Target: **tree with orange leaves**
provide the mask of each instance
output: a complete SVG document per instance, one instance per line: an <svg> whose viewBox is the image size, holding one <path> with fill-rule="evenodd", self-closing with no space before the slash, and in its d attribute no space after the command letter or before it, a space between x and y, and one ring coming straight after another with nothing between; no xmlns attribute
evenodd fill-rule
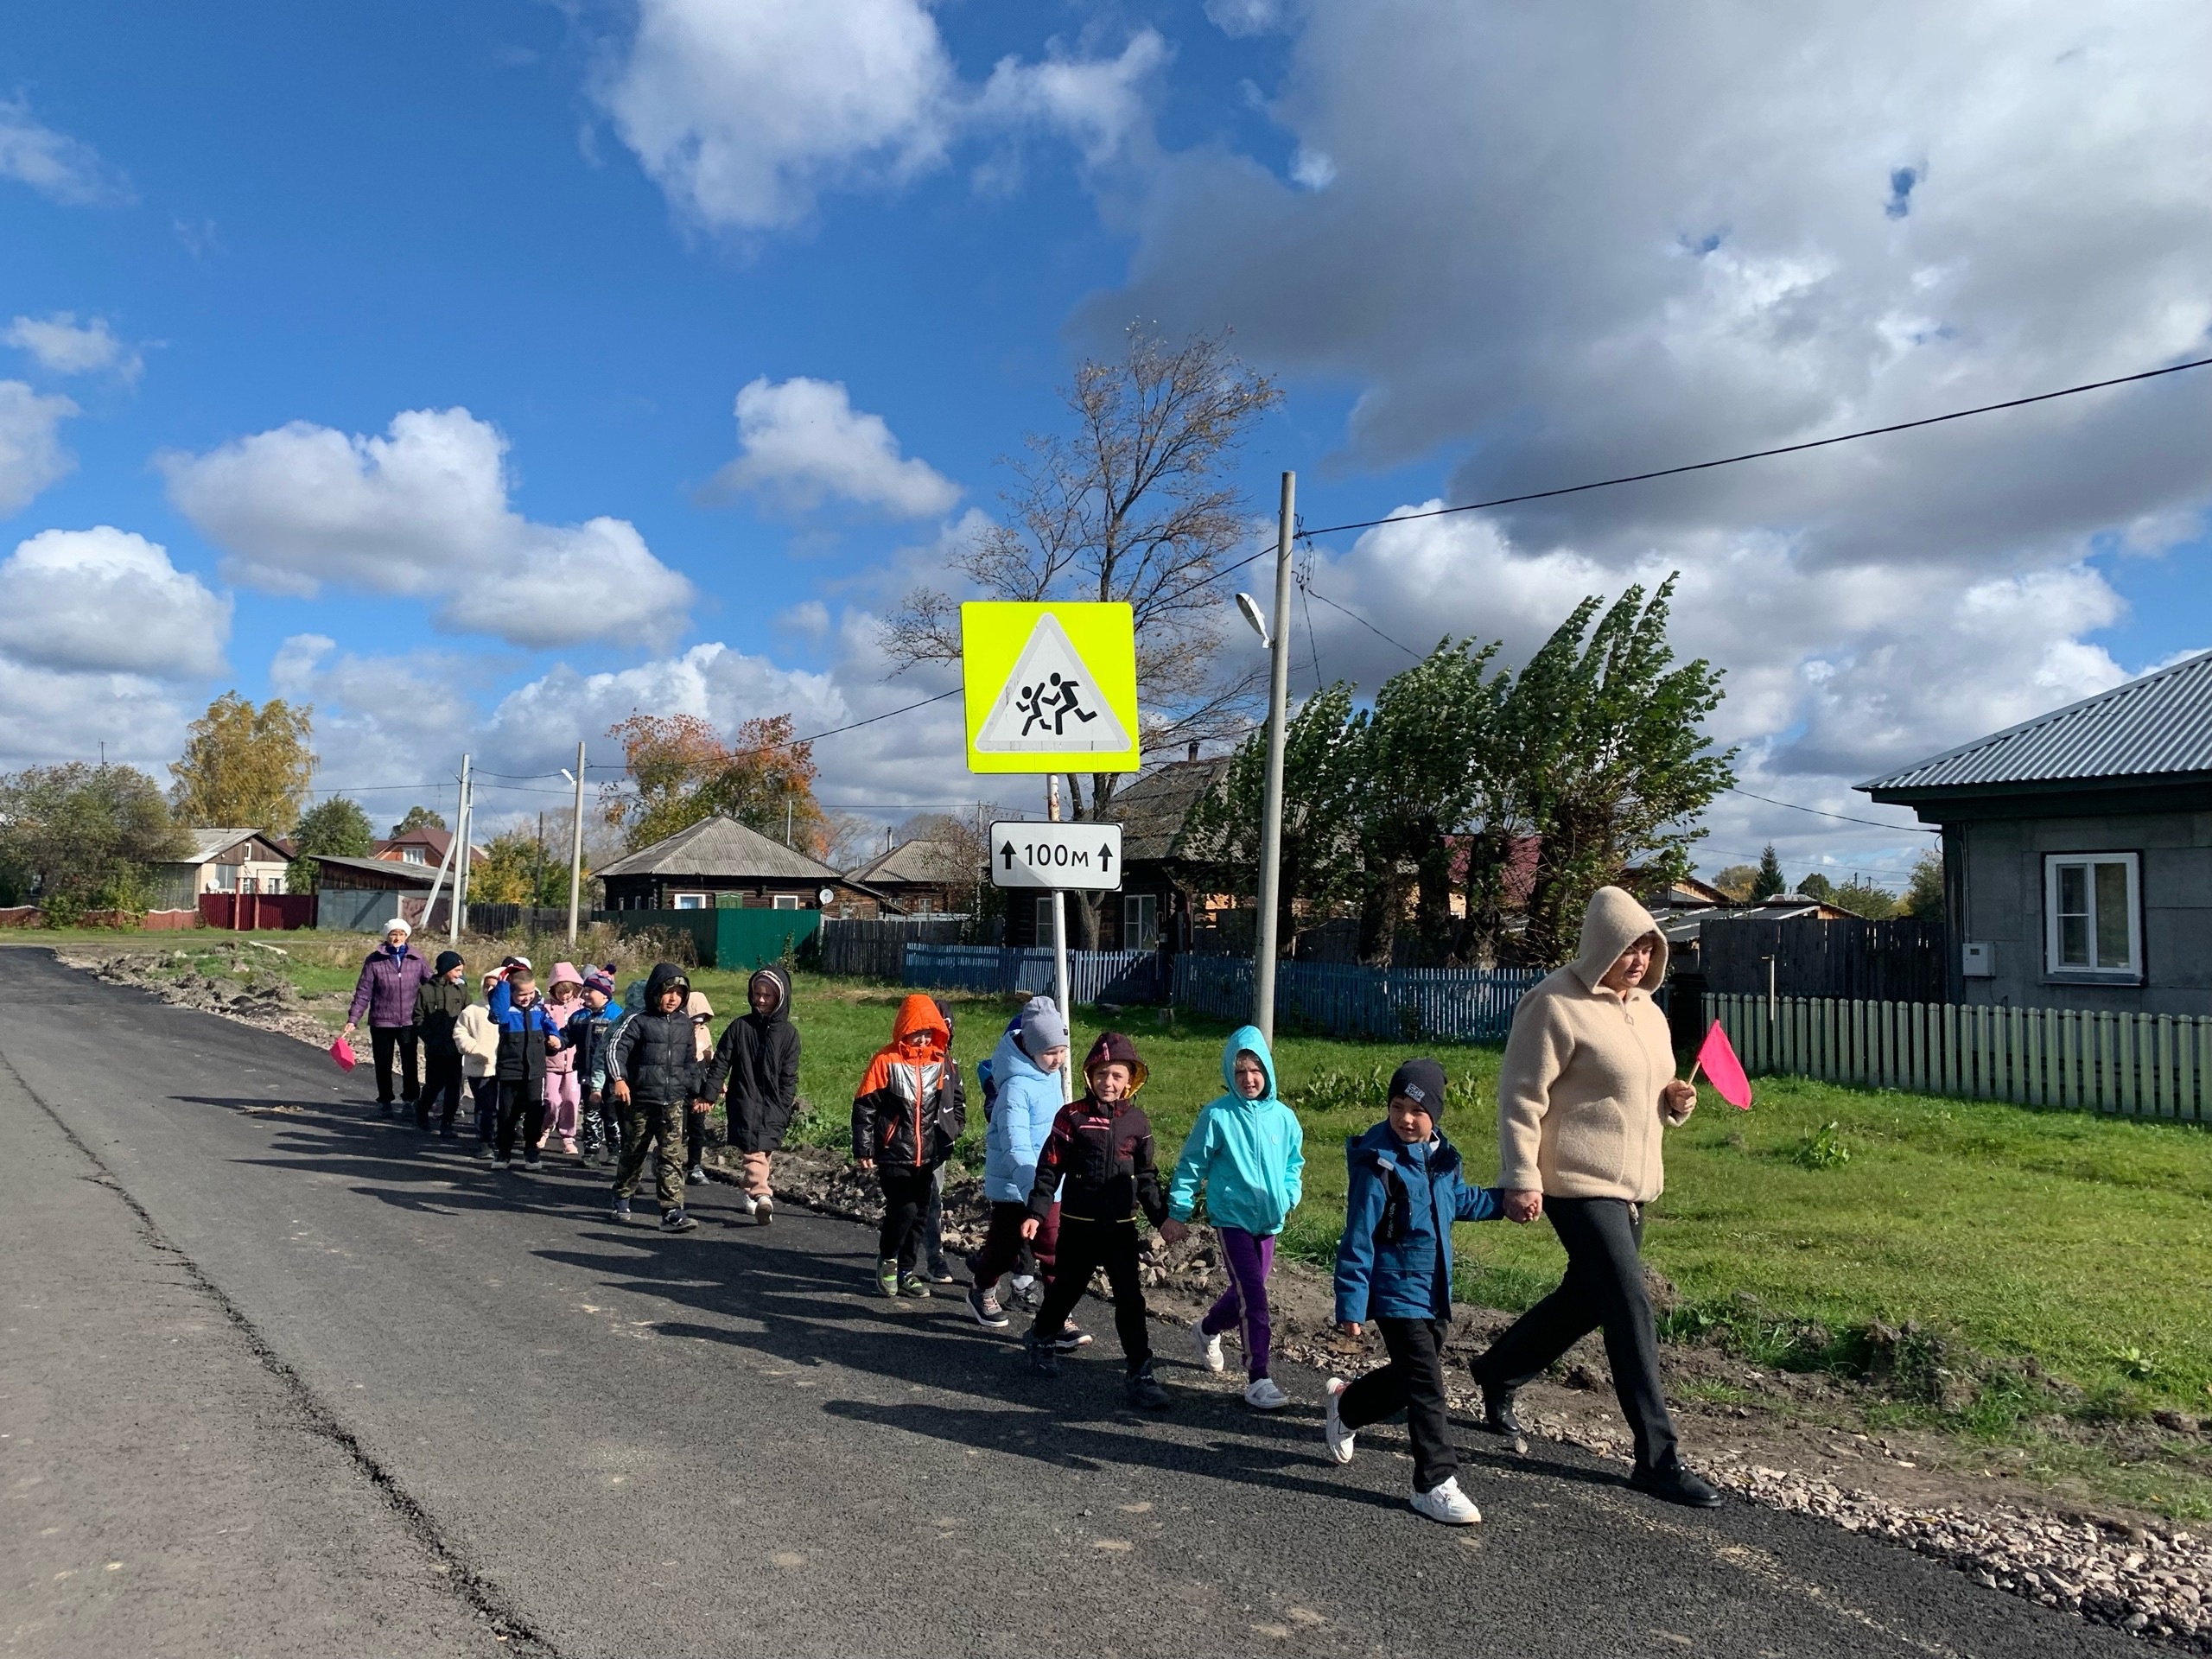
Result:
<svg viewBox="0 0 2212 1659"><path fill-rule="evenodd" d="M631 851L652 843L719 812L775 839L784 839L789 825L790 844L818 858L827 852L832 828L812 791L817 772L809 743L793 741L793 718L788 714L746 721L728 744L710 721L693 715L633 715L613 726L608 734L621 741L626 755L626 781L601 788L601 808L609 824L621 830Z"/></svg>

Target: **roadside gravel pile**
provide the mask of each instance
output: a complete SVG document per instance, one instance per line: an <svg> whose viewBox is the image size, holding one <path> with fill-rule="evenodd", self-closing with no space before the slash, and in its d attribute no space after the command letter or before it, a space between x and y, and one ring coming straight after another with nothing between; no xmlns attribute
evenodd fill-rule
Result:
<svg viewBox="0 0 2212 1659"><path fill-rule="evenodd" d="M60 959L105 981L143 988L171 1004L218 1014L326 1048L331 1041L330 1028L310 1014L296 987L281 975L255 976L249 979L206 975L191 967L192 958L184 952L115 952L96 949L60 950Z"/></svg>

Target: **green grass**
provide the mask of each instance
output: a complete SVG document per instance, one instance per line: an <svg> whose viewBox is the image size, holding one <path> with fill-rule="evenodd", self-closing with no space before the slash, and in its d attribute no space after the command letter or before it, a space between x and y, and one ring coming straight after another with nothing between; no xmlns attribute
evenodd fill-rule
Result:
<svg viewBox="0 0 2212 1659"><path fill-rule="evenodd" d="M2123 1120L1776 1078L1760 1079L1756 1109L1739 1115L1706 1093L1693 1121L1668 1137L1668 1192L1649 1211L1646 1255L1682 1294L1662 1327L1674 1340L1719 1339L1767 1366L1859 1370L1885 1363L1903 1382L1900 1409L1993 1441L2022 1434L2035 1416L2062 1408L2082 1418L2133 1419L2161 1407L2212 1416L2212 1134L2196 1125ZM1341 1144L1379 1119L1382 1079L1406 1048L1292 1036L1278 1045L1279 1072L1307 1128L1306 1202L1287 1229L1286 1249L1318 1262L1333 1254L1346 1179ZM800 975L794 1010L803 1037L801 1143L843 1147L853 1088L890 1028L899 989ZM1121 1016L1152 1071L1143 1098L1157 1126L1162 1162L1171 1161L1199 1106L1219 1091L1223 1025L1134 1008ZM1461 1294L1509 1311L1526 1306L1555 1284L1565 1262L1548 1227L1494 1224L1460 1229ZM1438 1047L1452 1083L1446 1128L1478 1179L1495 1174L1495 1047ZM292 953L267 960L312 993L350 988L367 938L295 932L262 937ZM993 1046L1015 999L952 995L959 1056L971 1065ZM131 940L189 950L194 964L266 957L204 931ZM744 975L702 970L694 977L725 1020L744 1008ZM1101 1027L1095 1009L1077 1010L1077 1052ZM645 965L623 953L623 980Z"/></svg>

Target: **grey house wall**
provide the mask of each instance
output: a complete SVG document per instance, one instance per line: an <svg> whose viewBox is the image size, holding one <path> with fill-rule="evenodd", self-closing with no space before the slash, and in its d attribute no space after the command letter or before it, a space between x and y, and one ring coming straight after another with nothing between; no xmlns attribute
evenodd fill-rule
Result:
<svg viewBox="0 0 2212 1659"><path fill-rule="evenodd" d="M2177 810L2046 817L2022 817L1950 822L1944 826L1956 999L1969 1004L2068 1007L2166 1014L2212 1014L2212 811ZM2142 984L2095 983L2051 976L2045 971L2044 855L2073 852L2134 852L2139 855L2145 978ZM1989 978L1958 977L1957 946L1968 940L1993 945L1996 974Z"/></svg>

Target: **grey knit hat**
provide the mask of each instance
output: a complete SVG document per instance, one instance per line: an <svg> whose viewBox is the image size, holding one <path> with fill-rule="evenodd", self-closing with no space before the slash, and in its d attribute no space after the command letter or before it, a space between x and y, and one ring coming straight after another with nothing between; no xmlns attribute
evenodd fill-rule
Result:
<svg viewBox="0 0 2212 1659"><path fill-rule="evenodd" d="M1069 1039L1066 1024L1056 1004L1048 997L1039 995L1032 999L1020 1012L1018 1039L1020 1047L1033 1061L1051 1049L1067 1046Z"/></svg>

